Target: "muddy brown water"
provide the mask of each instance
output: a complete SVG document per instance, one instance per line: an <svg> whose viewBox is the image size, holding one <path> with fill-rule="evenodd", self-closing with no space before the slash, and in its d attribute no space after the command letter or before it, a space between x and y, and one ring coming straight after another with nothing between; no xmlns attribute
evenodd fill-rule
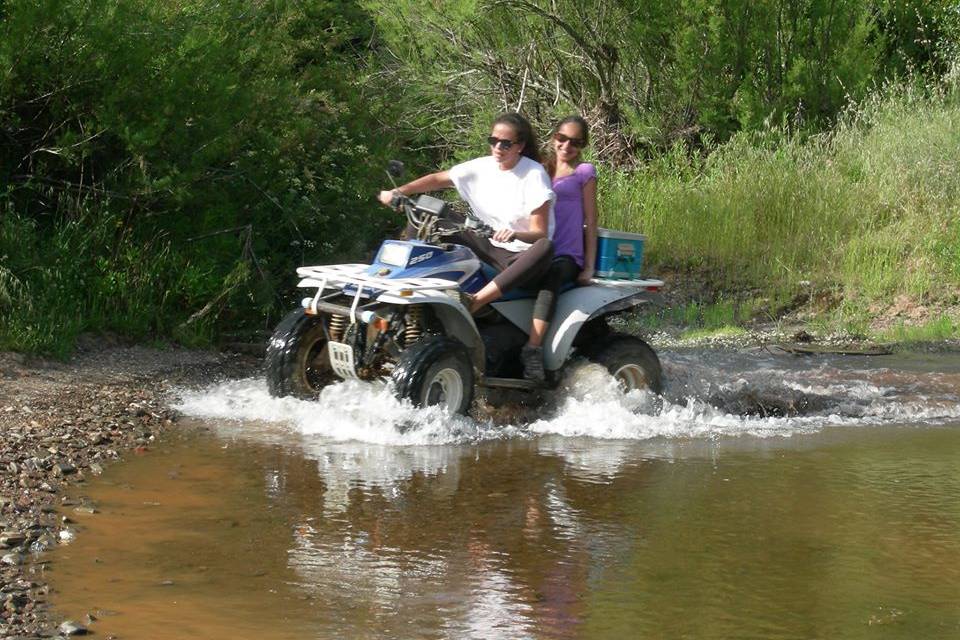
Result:
<svg viewBox="0 0 960 640"><path fill-rule="evenodd" d="M960 638L960 359L954 355L800 359L769 353L664 353L668 387L662 400L619 394L603 370L575 370L532 423L505 425L459 419L400 405L385 387L347 383L328 388L316 403L269 398L262 380L234 381L182 396L181 410L196 417L141 456L133 456L82 487L97 514L69 511L77 537L53 553L47 574L55 590L51 601L62 617L97 617L91 628L103 637L149 638Z"/></svg>
<svg viewBox="0 0 960 640"><path fill-rule="evenodd" d="M64 509L76 523L77 538L52 554L49 574L57 613L77 620L92 612L97 637L274 639L303 638L960 638L960 424L830 428L786 438L732 437L630 441L548 436L466 444L407 447L325 442L290 432L252 438L237 435L251 425L189 423L148 452L111 467L82 489L99 511L88 516Z"/></svg>

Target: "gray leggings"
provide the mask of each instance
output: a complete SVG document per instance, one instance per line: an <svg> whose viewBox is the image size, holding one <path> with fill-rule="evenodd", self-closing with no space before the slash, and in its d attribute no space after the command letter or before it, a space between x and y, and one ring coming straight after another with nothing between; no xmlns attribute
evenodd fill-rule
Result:
<svg viewBox="0 0 960 640"><path fill-rule="evenodd" d="M546 274L539 284L539 291L533 309L533 318L547 322L551 321L555 312L560 288L567 282L571 282L579 275L581 268L570 256L564 255L553 259Z"/></svg>

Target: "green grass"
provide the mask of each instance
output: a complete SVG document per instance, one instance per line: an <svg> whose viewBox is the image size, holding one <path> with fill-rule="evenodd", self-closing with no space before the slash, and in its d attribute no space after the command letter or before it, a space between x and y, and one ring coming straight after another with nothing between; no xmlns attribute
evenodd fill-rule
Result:
<svg viewBox="0 0 960 640"><path fill-rule="evenodd" d="M5 265L0 268L0 348L63 357L70 353L80 332L111 332L143 340L172 335L185 344L209 344L213 333L208 317L187 324L191 311L218 294L224 283L211 283L204 270L174 252L163 238L138 238L118 225L119 217L104 211L82 213L62 221L54 229L43 229L32 219L7 211L0 221L0 257Z"/></svg>
<svg viewBox="0 0 960 640"><path fill-rule="evenodd" d="M912 326L901 323L888 330L881 333L876 337L882 342L890 342L900 344L914 344L935 342L960 338L960 318L954 318L944 315L923 324Z"/></svg>
<svg viewBox="0 0 960 640"><path fill-rule="evenodd" d="M778 135L742 135L715 149L704 161L677 151L655 159L634 172L610 172L601 176L601 225L646 234L648 271L654 273L660 268L689 268L709 275L721 286L746 286L759 290L764 297L791 296L812 282L816 287L836 289L844 299L861 307L903 293L914 299L950 300L960 289L960 103L951 85L918 93L905 90L880 96L851 110L831 134L805 139Z"/></svg>
<svg viewBox="0 0 960 640"><path fill-rule="evenodd" d="M860 336L865 337L870 334L870 326L872 318L870 311L866 306L853 302L844 301L837 307L813 317L809 323L809 327L814 333L821 334L840 333L852 336Z"/></svg>
<svg viewBox="0 0 960 640"><path fill-rule="evenodd" d="M721 300L714 303L702 303L692 302L681 306L662 309L659 313L642 315L636 318L637 328L647 331L657 331L669 327L685 327L695 331L711 332L730 329L751 321L755 316L757 308L755 301L740 303Z"/></svg>

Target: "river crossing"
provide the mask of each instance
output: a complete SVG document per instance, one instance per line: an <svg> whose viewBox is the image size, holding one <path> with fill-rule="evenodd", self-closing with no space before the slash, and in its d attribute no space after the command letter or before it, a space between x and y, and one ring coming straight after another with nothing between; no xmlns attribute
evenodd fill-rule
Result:
<svg viewBox="0 0 960 640"><path fill-rule="evenodd" d="M145 455L131 457L82 488L96 515L73 514L75 539L54 551L49 576L56 610L76 619L94 614L93 631L122 638L847 638L960 638L960 357L922 354L869 357L799 357L757 350L749 353L695 352L661 354L669 385L663 398L618 395L608 375L584 366L532 417L475 421L402 406L382 387L345 383L325 390L320 402L271 399L261 379L235 381L180 395L178 404L189 420Z"/></svg>

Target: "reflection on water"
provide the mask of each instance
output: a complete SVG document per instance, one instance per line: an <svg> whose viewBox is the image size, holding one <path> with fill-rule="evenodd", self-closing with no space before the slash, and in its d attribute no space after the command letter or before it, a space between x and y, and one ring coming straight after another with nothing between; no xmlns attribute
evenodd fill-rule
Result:
<svg viewBox="0 0 960 640"><path fill-rule="evenodd" d="M181 410L200 419L147 455L131 459L84 488L101 512L88 518L69 512L81 534L56 552L51 574L59 610L76 618L94 612L97 632L127 638L732 638L960 638L960 358L797 359L767 353L665 355L668 388L663 399L639 392L623 397L605 372L589 365L574 369L530 424L497 424L401 405L384 386L344 382L326 389L318 402L268 398L262 379L234 382L183 395Z"/></svg>
<svg viewBox="0 0 960 640"><path fill-rule="evenodd" d="M945 638L960 636L960 425L931 427L832 428L787 439L732 438L614 441L550 436L455 445L407 446L333 442L263 425L220 423L210 432L198 422L147 455L114 467L84 489L101 511L82 520L76 541L56 551L51 576L57 609L75 618L100 610L94 631L126 638L188 637L199 638Z"/></svg>

